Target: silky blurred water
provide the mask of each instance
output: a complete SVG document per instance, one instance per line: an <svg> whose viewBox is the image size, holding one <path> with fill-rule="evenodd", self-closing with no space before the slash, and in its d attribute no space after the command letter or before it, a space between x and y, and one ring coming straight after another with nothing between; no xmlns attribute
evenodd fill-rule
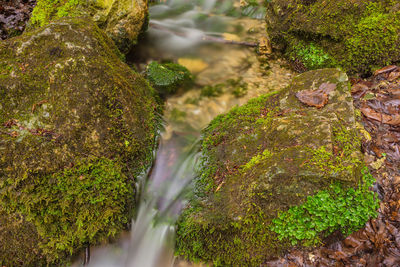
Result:
<svg viewBox="0 0 400 267"><path fill-rule="evenodd" d="M226 111L234 104L240 104L235 100L229 104L223 103L220 108L207 111L207 118L196 125L189 119L178 125L171 120L170 112L173 110L167 100L167 107L164 115L166 119L166 131L161 136L155 162L149 174L137 180L137 203L131 232L123 234L116 243L92 248L89 266L98 267L163 267L174 265L174 226L182 208L186 205L187 193L191 191L191 183L194 177L199 154L198 141L201 129L214 117ZM225 31L232 29L231 25L243 12L254 17L262 18L262 10L254 6L240 7L239 1L221 0L170 0L168 1L159 1L149 7L150 19L147 38L152 40L150 50L170 54L175 58L188 55L202 57L205 49L211 49L203 45L208 42L206 36L222 37ZM196 115L200 115L198 106L193 105L191 109ZM178 108L182 104L174 100L169 103ZM213 47L215 52L220 54L224 52L220 47ZM80 266L80 260L73 265ZM254 53L246 49L247 53ZM202 54L197 53L201 50Z"/></svg>

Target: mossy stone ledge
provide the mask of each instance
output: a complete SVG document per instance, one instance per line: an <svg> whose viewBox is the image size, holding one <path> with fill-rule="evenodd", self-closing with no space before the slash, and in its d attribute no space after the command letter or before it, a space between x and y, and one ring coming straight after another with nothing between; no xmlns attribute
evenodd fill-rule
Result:
<svg viewBox="0 0 400 267"><path fill-rule="evenodd" d="M356 129L354 113L347 74L334 68L310 71L297 76L289 87L281 91L268 94L252 100L246 105L234 108L229 112L214 119L204 131L202 143L202 161L198 177L195 182L195 193L188 208L184 212L177 226L177 254L194 261L212 262L217 266L258 266L269 259L279 256L285 251L293 246L290 239L274 231L273 222L279 214L287 212L289 208L303 204L317 196L321 199L334 190L351 192L361 184L363 163L360 142ZM301 90L317 89L328 84L336 89L329 93L329 101L325 106L319 109L302 104L294 95ZM330 227L328 231L312 234L311 230L303 237L299 236L298 246L310 246L322 241L328 234L335 230L349 231L344 221L339 228ZM376 206L373 192L369 199L353 205L368 205L368 217L374 214ZM341 216L321 212L322 217ZM304 222L309 220L305 214ZM360 221L356 226L360 227Z"/></svg>
<svg viewBox="0 0 400 267"><path fill-rule="evenodd" d="M83 18L69 18L51 22L46 26L25 33L21 36L0 42L0 151L0 264L7 266L26 266L63 265L70 257L88 244L96 244L106 241L126 228L132 216L135 194L134 184L137 176L147 169L151 163L159 121L157 113L159 109L153 90L145 79L120 60L118 49L112 41L92 20Z"/></svg>
<svg viewBox="0 0 400 267"><path fill-rule="evenodd" d="M302 0L272 0L267 3L266 13L267 30L275 47L283 50L290 59L302 62L306 68L311 69L333 66L340 66L347 71L353 73L368 73L375 69L400 60L400 6L398 1L392 0L356 0L352 1L344 0L331 1L319 0L308 1Z"/></svg>
<svg viewBox="0 0 400 267"><path fill-rule="evenodd" d="M42 27L54 20L64 17L74 17L87 16L97 23L100 28L106 32L109 37L113 40L122 53L126 54L137 42L138 35L147 28L148 12L148 6L147 1L143 0L55 0L37 0L37 4L33 10L31 18L28 25L28 29Z"/></svg>

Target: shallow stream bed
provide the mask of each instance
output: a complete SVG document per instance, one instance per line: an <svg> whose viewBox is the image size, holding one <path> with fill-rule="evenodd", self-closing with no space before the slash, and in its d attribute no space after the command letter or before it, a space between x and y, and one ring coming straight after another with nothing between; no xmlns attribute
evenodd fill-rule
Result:
<svg viewBox="0 0 400 267"><path fill-rule="evenodd" d="M141 195L138 201L137 216L132 226L132 232L123 234L115 244L91 248L91 258L89 266L172 266L191 266L191 264L173 257L174 223L185 203L185 191L190 190L190 183L195 175L194 170L198 148L197 144L203 128L214 118L235 106L244 104L251 98L286 87L290 82L294 74L283 60L270 58L265 55L258 54L256 48L247 46L216 42L204 42L201 37L193 41L190 35L182 37L164 29L150 27L149 31L142 42L130 56L133 61L129 63L144 71L146 64L152 60L177 62L187 67L195 77L193 85L189 88L180 88L177 94L167 97L164 111L165 129L162 134L154 165L148 178L144 177L139 183ZM222 16L218 19L208 14L212 20L219 22L224 32L212 32L220 40L228 40L245 41L249 43L258 43L261 38L265 38L265 30L263 21L244 17L236 18ZM174 26L177 31L182 29L179 24L180 18L172 21L168 17L156 21L158 25ZM196 31L196 34L205 35L209 34L206 29L184 28L188 32ZM194 18L193 9L179 16L189 20ZM212 93L204 92L208 88ZM79 266L80 262L76 262L75 266ZM208 10L203 10L204 15ZM150 25L155 22L151 20Z"/></svg>

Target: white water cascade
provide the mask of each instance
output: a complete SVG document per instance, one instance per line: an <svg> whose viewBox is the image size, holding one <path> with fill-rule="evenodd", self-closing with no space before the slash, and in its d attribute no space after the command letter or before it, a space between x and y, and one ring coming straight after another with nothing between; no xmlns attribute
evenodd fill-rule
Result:
<svg viewBox="0 0 400 267"><path fill-rule="evenodd" d="M195 174L195 168L198 157L198 144L201 128L196 129L190 128L189 132L176 134L182 129L162 134L154 165L149 175L138 180L136 214L130 233L124 233L117 243L104 246L91 248L90 263L86 266L95 267L168 267L174 266L174 245L175 223L182 209L185 205L190 186ZM223 0L161 0L149 8L150 18L148 36L157 50L172 54L175 58L181 56L192 55L198 46L206 42L205 35L220 38L234 16L240 16L239 1ZM166 127L174 128L166 120ZM81 262L73 264L73 266L81 266ZM213 115L215 116L224 111L218 111Z"/></svg>

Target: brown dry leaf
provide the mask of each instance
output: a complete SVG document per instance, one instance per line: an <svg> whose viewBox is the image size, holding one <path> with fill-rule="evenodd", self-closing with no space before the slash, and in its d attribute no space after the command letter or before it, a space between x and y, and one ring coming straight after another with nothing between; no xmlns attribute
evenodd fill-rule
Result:
<svg viewBox="0 0 400 267"><path fill-rule="evenodd" d="M322 91L320 90L304 90L297 93L296 92L296 97L304 104L315 107L320 108L324 107L328 102L328 95Z"/></svg>
<svg viewBox="0 0 400 267"><path fill-rule="evenodd" d="M18 120L12 119L9 120L3 124L5 126L3 127L10 128L15 125L18 125Z"/></svg>
<svg viewBox="0 0 400 267"><path fill-rule="evenodd" d="M351 89L351 93L354 94L361 91L362 92L364 92L370 89L369 88L365 83L358 83L354 85L353 85Z"/></svg>
<svg viewBox="0 0 400 267"><path fill-rule="evenodd" d="M383 261L384 266L399 266L400 264L400 252L398 249L394 248L388 248L385 254L386 254Z"/></svg>
<svg viewBox="0 0 400 267"><path fill-rule="evenodd" d="M330 83L322 83L319 88L320 91L321 89L324 93L328 94L336 89L336 84Z"/></svg>
<svg viewBox="0 0 400 267"><path fill-rule="evenodd" d="M393 116L385 114L378 112L371 108L367 107L363 107L360 109L364 116L368 117L367 118L375 120L386 124L393 125L400 125L400 115L398 114L393 115Z"/></svg>
<svg viewBox="0 0 400 267"><path fill-rule="evenodd" d="M43 100L39 102L32 105L31 113L32 112L33 114L36 109L38 107L48 102L47 100Z"/></svg>
<svg viewBox="0 0 400 267"><path fill-rule="evenodd" d="M389 65L391 66L387 66L377 70L374 72L374 76L378 76L377 75L393 71L397 69L398 67L394 65Z"/></svg>
<svg viewBox="0 0 400 267"><path fill-rule="evenodd" d="M364 242L359 236L353 234L353 235L348 236L344 241L344 244L347 246L355 248L362 246Z"/></svg>
<svg viewBox="0 0 400 267"><path fill-rule="evenodd" d="M335 90L336 89L336 85L331 83L322 83L319 88L318 90L306 90L300 91L296 93L296 97L303 103L309 106L313 106L319 108L321 108L327 104L329 99L329 93Z"/></svg>
<svg viewBox="0 0 400 267"><path fill-rule="evenodd" d="M399 78L400 78L400 72L394 71L396 72L391 72L389 75L388 79L389 81L393 81Z"/></svg>

